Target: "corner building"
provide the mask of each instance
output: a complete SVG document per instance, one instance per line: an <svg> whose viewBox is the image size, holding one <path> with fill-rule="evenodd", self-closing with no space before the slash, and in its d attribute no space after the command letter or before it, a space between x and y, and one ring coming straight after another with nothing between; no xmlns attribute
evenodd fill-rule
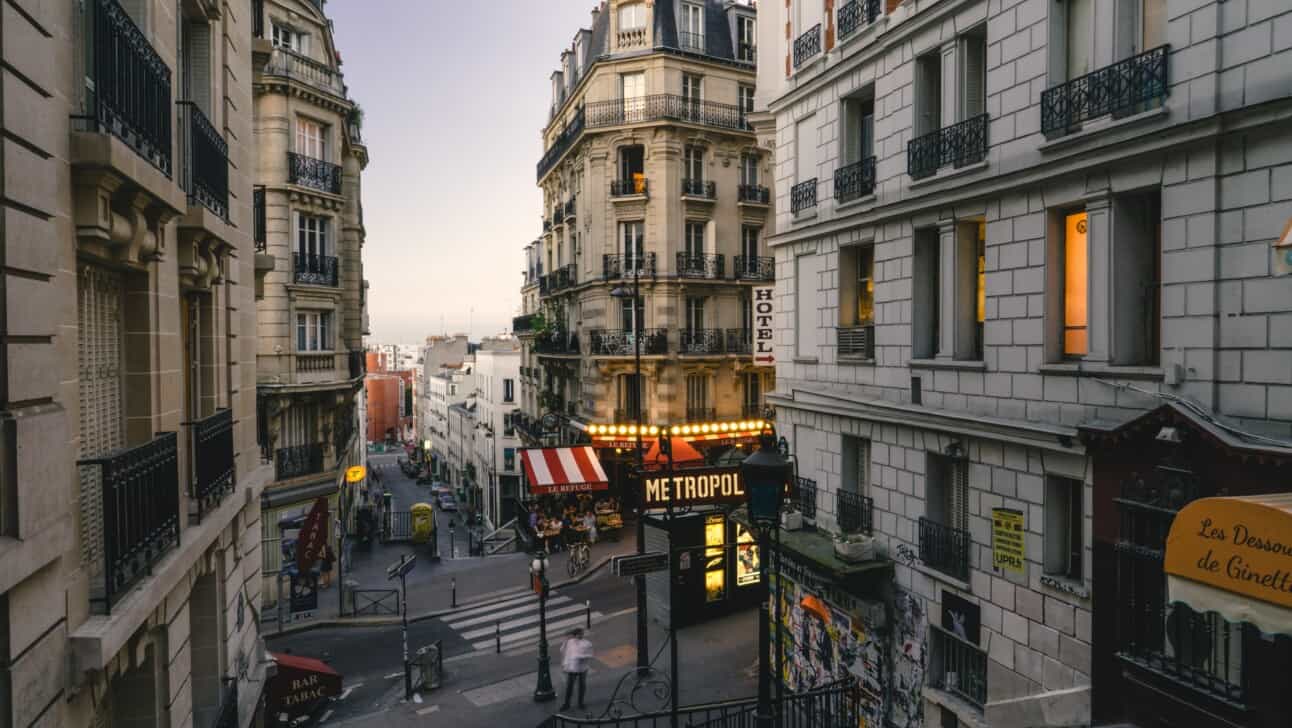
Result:
<svg viewBox="0 0 1292 728"><path fill-rule="evenodd" d="M768 193L769 158L758 150L746 117L753 105L757 18L754 5L713 0L673 3L614 0L594 8L590 28L578 30L552 78L552 107L536 176L544 198L541 238L526 247L523 315L512 326L525 345L521 363L522 435L530 445L540 443L538 420L547 414L559 416L547 442L573 444L605 425L696 423L761 416L772 369L752 366L750 290L773 282L774 274L762 232L773 210ZM640 347L642 380L636 381L634 355ZM617 458L614 447L600 453L607 464Z"/></svg>
<svg viewBox="0 0 1292 728"><path fill-rule="evenodd" d="M761 6L756 129L774 149L775 230L766 230L776 260L778 317L776 391L768 397L798 462L800 509L811 528L786 539L785 588L825 599L859 634L861 653L890 657L850 663L866 687L872 720L898 726L1277 725L1289 713L1287 689L1266 676L1292 656L1288 635L1263 633L1222 606L1173 598L1162 564L1166 534L1179 510L1199 498L1285 492L1292 419L1292 287L1284 248L1292 207L1292 51L1276 29L1292 24L1292 8L1275 1L1220 2L1005 0L791 0ZM793 542L850 535L875 548L872 562L891 561L892 585L859 582L856 565ZM791 658L784 678L798 687L812 684L816 662ZM792 619L807 619L795 601L784 600Z"/></svg>

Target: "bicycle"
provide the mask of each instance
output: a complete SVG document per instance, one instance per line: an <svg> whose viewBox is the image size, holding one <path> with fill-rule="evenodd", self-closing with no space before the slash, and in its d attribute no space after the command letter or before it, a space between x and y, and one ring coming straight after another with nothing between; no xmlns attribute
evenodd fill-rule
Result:
<svg viewBox="0 0 1292 728"><path fill-rule="evenodd" d="M579 542L574 544L570 547L567 568L570 577L572 577L588 568L590 561L590 546L585 542Z"/></svg>

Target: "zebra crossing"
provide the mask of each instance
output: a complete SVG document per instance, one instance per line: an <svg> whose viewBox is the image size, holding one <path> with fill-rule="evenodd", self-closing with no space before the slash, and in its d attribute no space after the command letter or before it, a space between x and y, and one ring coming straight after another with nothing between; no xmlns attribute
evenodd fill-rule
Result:
<svg viewBox="0 0 1292 728"><path fill-rule="evenodd" d="M507 650L538 639L540 614L538 597L527 589L518 595L479 607L466 608L455 614L442 617L441 621L471 645L472 649L478 651L502 649ZM558 594L549 594L546 608L547 630L550 638L579 626L585 626L589 618L587 605ZM602 617L600 612L591 611L591 619Z"/></svg>

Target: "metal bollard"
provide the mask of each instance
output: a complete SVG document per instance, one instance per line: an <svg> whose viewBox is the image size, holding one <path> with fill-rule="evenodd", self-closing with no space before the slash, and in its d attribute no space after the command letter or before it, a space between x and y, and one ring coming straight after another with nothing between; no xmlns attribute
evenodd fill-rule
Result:
<svg viewBox="0 0 1292 728"><path fill-rule="evenodd" d="M451 607L455 609L457 605L456 596L456 580L454 577L451 581Z"/></svg>
<svg viewBox="0 0 1292 728"><path fill-rule="evenodd" d="M591 613L590 600L585 600L586 612L586 628L590 630L591 626Z"/></svg>
<svg viewBox="0 0 1292 728"><path fill-rule="evenodd" d="M500 628L501 622L496 620L496 653L501 653L501 635Z"/></svg>

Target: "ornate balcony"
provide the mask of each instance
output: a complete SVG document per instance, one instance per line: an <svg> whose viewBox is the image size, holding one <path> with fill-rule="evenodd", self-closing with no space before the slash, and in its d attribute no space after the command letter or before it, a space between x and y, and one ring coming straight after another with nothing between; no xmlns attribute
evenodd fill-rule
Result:
<svg viewBox="0 0 1292 728"><path fill-rule="evenodd" d="M621 330L595 329L590 331L590 353L595 356L634 356L638 334L630 330ZM645 355L660 355L668 353L667 329L643 329L640 333L640 354Z"/></svg>
<svg viewBox="0 0 1292 728"><path fill-rule="evenodd" d="M843 533L860 533L869 535L873 533L873 500L854 492L839 490L836 494L836 514L838 526Z"/></svg>
<svg viewBox="0 0 1292 728"><path fill-rule="evenodd" d="M656 253L651 252L638 256L631 256L619 254L608 254L603 256L603 279L612 280L639 277L649 277L654 278L656 274Z"/></svg>
<svg viewBox="0 0 1292 728"><path fill-rule="evenodd" d="M639 180L611 180L610 194L612 198L619 197L642 196L649 197L648 180L644 178Z"/></svg>
<svg viewBox="0 0 1292 728"><path fill-rule="evenodd" d="M267 75L289 78L341 98L345 98L347 91L342 74L326 65L282 47L274 48L268 62L262 72Z"/></svg>
<svg viewBox="0 0 1292 728"><path fill-rule="evenodd" d="M834 174L834 193L837 204L843 204L874 193L876 181L876 157L870 156L852 164L847 165L836 170Z"/></svg>
<svg viewBox="0 0 1292 728"><path fill-rule="evenodd" d="M275 452L275 474L278 481L322 472L324 459L324 445L319 443L280 448Z"/></svg>
<svg viewBox="0 0 1292 728"><path fill-rule="evenodd" d="M338 165L291 152L288 152L288 183L339 196L342 192L342 168Z"/></svg>
<svg viewBox="0 0 1292 728"><path fill-rule="evenodd" d="M294 272L294 283L302 284L335 287L339 286L338 259L334 256L307 254L297 252L293 254Z"/></svg>
<svg viewBox="0 0 1292 728"><path fill-rule="evenodd" d="M933 175L943 166L961 167L984 160L988 150L988 114L983 114L908 141L908 172L913 179L920 179Z"/></svg>
<svg viewBox="0 0 1292 728"><path fill-rule="evenodd" d="M793 214L797 214L802 211L807 209L816 207L817 203L817 177L797 184L791 188L791 210Z"/></svg>
<svg viewBox="0 0 1292 728"><path fill-rule="evenodd" d="M725 256L721 254L696 254L677 253L677 274L679 278L716 280L724 278L725 273Z"/></svg>
<svg viewBox="0 0 1292 728"><path fill-rule="evenodd" d="M737 199L739 203L765 205L769 204L770 195L767 187L758 185L742 185L738 185L738 192Z"/></svg>
<svg viewBox="0 0 1292 728"><path fill-rule="evenodd" d="M873 323L859 326L838 327L836 331L837 335L837 353L839 357L852 357L864 359L874 359L874 328Z"/></svg>
<svg viewBox="0 0 1292 728"><path fill-rule="evenodd" d="M1041 97L1041 129L1047 138L1059 137L1077 130L1083 122L1105 115L1118 116L1145 110L1161 103L1169 93L1168 77L1169 45L1164 45L1136 55L1044 91Z"/></svg>
<svg viewBox="0 0 1292 728"><path fill-rule="evenodd" d="M576 197L573 196L564 203L564 211L565 217L569 220L573 220L576 216Z"/></svg>
<svg viewBox="0 0 1292 728"><path fill-rule="evenodd" d="M181 175L181 185L188 194L190 204L200 204L222 219L228 219L229 191L229 166L227 141L192 101L179 101L178 106L180 123Z"/></svg>
<svg viewBox="0 0 1292 728"><path fill-rule="evenodd" d="M540 295L550 295L563 290L571 288L577 285L577 265L572 263L558 268L550 275L546 277L546 284L545 289L540 285Z"/></svg>
<svg viewBox="0 0 1292 728"><path fill-rule="evenodd" d="M752 330L748 329L726 329L726 338L725 349L728 354L752 354Z"/></svg>
<svg viewBox="0 0 1292 728"><path fill-rule="evenodd" d="M73 117L82 129L114 135L169 177L172 169L172 104L170 68L117 0L86 0L91 45L86 74L92 82L92 89L87 92L85 116Z"/></svg>
<svg viewBox="0 0 1292 728"><path fill-rule="evenodd" d="M860 29L873 23L881 16L881 0L853 0L839 7L837 14L837 24L840 40L845 39Z"/></svg>
<svg viewBox="0 0 1292 728"><path fill-rule="evenodd" d="M821 26L819 23L796 38L793 45L793 64L796 69L821 52L822 47Z"/></svg>
<svg viewBox="0 0 1292 728"><path fill-rule="evenodd" d="M538 354L555 355L578 355L580 351L578 336L559 329L553 329L541 333L536 336L533 343L533 351Z"/></svg>
<svg viewBox="0 0 1292 728"><path fill-rule="evenodd" d="M739 43L737 46L737 52L736 59L739 61L754 64L757 58L757 49L755 45L747 43Z"/></svg>
<svg viewBox="0 0 1292 728"><path fill-rule="evenodd" d="M817 481L799 476L796 480L795 499L795 506L802 514L805 519L815 519L817 510Z"/></svg>
<svg viewBox="0 0 1292 728"><path fill-rule="evenodd" d="M296 364L296 371L299 373L310 373L329 372L333 370L335 365L334 355L330 353L324 354L312 354L303 352L296 354L295 360Z"/></svg>
<svg viewBox="0 0 1292 728"><path fill-rule="evenodd" d="M554 209L551 220L554 226L560 225L564 226L565 220L564 207L558 204Z"/></svg>
<svg viewBox="0 0 1292 728"><path fill-rule="evenodd" d="M528 314L519 316L513 318L512 329L513 333L527 333L533 331L536 321L542 319L536 314Z"/></svg>
<svg viewBox="0 0 1292 728"><path fill-rule="evenodd" d="M971 538L968 532L922 517L918 521L919 555L921 562L930 567L957 579L964 580L969 579L969 553Z"/></svg>
<svg viewBox="0 0 1292 728"><path fill-rule="evenodd" d="M753 281L775 281L775 259L771 257L755 256L735 256L734 261L735 275L738 280Z"/></svg>
<svg viewBox="0 0 1292 728"><path fill-rule="evenodd" d="M693 178L684 178L682 181L682 190L681 194L685 197L695 197L708 200L712 200L716 198L716 183L711 180L705 180Z"/></svg>
<svg viewBox="0 0 1292 728"><path fill-rule="evenodd" d="M190 493L190 498L196 506L196 519L200 522L205 513L214 508L232 488L234 471L233 422L231 409L222 409L206 418L185 424L190 428L194 476Z"/></svg>
<svg viewBox="0 0 1292 728"><path fill-rule="evenodd" d="M640 48L645 48L647 44L648 30L644 27L631 28L623 29L618 32L618 49L625 50Z"/></svg>
<svg viewBox="0 0 1292 728"><path fill-rule="evenodd" d="M709 355L722 354L724 350L724 344L723 329L682 329L680 333L679 354L688 355Z"/></svg>
<svg viewBox="0 0 1292 728"><path fill-rule="evenodd" d="M77 466L98 468L94 487L83 493L82 512L82 537L92 542L102 539L103 580L101 596L92 596L91 602L102 602L108 614L120 595L151 571L153 566L179 541L179 520L178 438L175 432L160 433L148 443L79 461Z"/></svg>

